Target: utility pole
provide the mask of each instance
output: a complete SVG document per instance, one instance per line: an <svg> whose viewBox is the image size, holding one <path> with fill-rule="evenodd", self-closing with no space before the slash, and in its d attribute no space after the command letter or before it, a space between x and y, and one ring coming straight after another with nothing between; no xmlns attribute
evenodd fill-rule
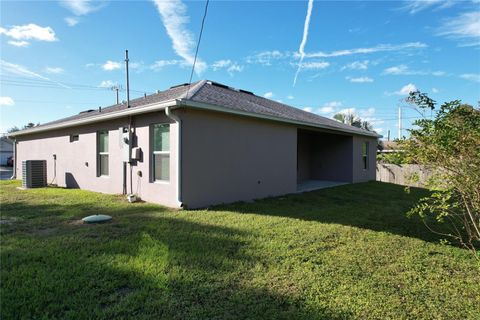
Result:
<svg viewBox="0 0 480 320"><path fill-rule="evenodd" d="M129 90L129 65L128 50L125 51L125 55L126 73L126 88L127 104L127 108L130 108Z"/></svg>
<svg viewBox="0 0 480 320"><path fill-rule="evenodd" d="M401 116L402 118L401 110L401 106L399 106L398 109L398 139L401 139L401 131L402 125Z"/></svg>
<svg viewBox="0 0 480 320"><path fill-rule="evenodd" d="M110 88L112 91L116 91L116 104L119 104L119 91L123 89L120 85L115 85Z"/></svg>

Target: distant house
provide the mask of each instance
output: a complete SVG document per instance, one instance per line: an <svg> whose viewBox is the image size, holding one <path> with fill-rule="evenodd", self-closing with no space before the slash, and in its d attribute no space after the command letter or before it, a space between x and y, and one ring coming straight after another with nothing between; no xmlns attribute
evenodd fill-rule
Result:
<svg viewBox="0 0 480 320"><path fill-rule="evenodd" d="M4 166L8 164L7 163L8 158L13 156L13 141L7 137L6 136L2 136L1 138L0 136L0 165Z"/></svg>
<svg viewBox="0 0 480 320"><path fill-rule="evenodd" d="M130 101L130 106L120 104L101 109L89 110L76 115L12 134L16 141L16 174L20 177L22 160L41 159L47 160L48 180L66 187L74 187L107 193L136 193L144 200L174 207L184 206L194 208L243 200L248 200L297 192L306 183L328 181L350 183L375 180L377 134L347 125L258 96L248 91L235 89L212 81L203 80L195 83L175 86L165 91ZM128 167L123 165L128 160Z"/></svg>

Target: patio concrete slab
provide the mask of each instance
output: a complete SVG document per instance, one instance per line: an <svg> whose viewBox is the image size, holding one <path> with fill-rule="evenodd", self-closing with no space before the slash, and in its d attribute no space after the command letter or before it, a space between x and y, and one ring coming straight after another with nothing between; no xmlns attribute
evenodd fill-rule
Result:
<svg viewBox="0 0 480 320"><path fill-rule="evenodd" d="M301 193L315 190L333 187L348 184L347 182L332 181L320 180L305 180L297 184L297 193Z"/></svg>

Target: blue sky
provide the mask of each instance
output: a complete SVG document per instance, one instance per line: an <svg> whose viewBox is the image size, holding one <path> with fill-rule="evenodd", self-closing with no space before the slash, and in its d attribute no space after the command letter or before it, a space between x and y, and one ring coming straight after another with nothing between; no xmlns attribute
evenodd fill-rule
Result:
<svg viewBox="0 0 480 320"><path fill-rule="evenodd" d="M465 1L309 1L210 1L194 80L210 79L328 117L337 112L349 110L372 122L377 131L386 136L389 129L393 139L397 136L397 120L398 107L408 91L416 88L428 93L439 102L458 99L477 107L480 99L480 6L479 0ZM111 105L116 99L110 87L116 84L124 86L123 50L129 49L131 66L131 96L136 97L188 81L205 3L201 1L110 1L94 2L77 1L1 1L0 39L1 45L1 70L0 131L29 122L46 122L91 108ZM405 107L402 128L409 128L417 112ZM121 92L121 101L126 93Z"/></svg>

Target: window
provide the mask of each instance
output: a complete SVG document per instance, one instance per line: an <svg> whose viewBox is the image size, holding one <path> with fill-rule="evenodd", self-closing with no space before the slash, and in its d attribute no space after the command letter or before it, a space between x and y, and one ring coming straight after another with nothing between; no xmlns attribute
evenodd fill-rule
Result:
<svg viewBox="0 0 480 320"><path fill-rule="evenodd" d="M80 141L79 140L79 135L77 134L71 134L70 137L70 142Z"/></svg>
<svg viewBox="0 0 480 320"><path fill-rule="evenodd" d="M152 180L157 181L169 181L170 169L170 124L156 124L151 127L152 159Z"/></svg>
<svg viewBox="0 0 480 320"><path fill-rule="evenodd" d="M97 134L97 162L98 176L109 176L109 138L108 131L99 131Z"/></svg>
<svg viewBox="0 0 480 320"><path fill-rule="evenodd" d="M369 168L369 142L363 142L362 149L362 154L363 168L364 170L368 170Z"/></svg>

